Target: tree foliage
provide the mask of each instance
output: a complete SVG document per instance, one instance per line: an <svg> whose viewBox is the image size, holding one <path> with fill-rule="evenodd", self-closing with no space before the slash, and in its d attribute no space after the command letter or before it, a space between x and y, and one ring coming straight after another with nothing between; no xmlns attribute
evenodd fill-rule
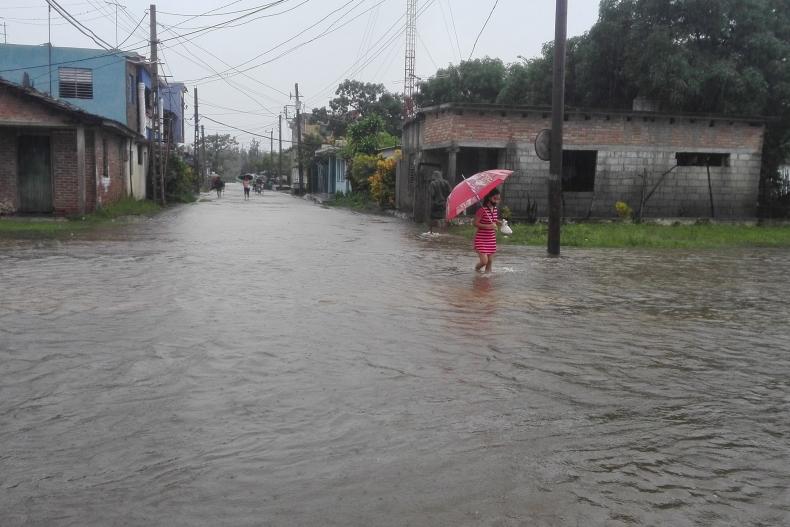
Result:
<svg viewBox="0 0 790 527"><path fill-rule="evenodd" d="M366 83L346 78L338 87L335 93L336 97L329 102L329 107L313 108L312 115L314 120L326 124L330 132L337 137L344 136L349 125L361 118L376 114L383 120L384 130L391 134L396 135L400 133L400 125L402 106L402 96L388 92L383 84Z"/></svg>
<svg viewBox="0 0 790 527"><path fill-rule="evenodd" d="M507 69L500 59L485 58L462 62L458 65L451 65L446 68L438 70L435 76L420 84L420 90L416 97L418 105L425 107L450 102L485 103L495 103L504 85Z"/></svg>

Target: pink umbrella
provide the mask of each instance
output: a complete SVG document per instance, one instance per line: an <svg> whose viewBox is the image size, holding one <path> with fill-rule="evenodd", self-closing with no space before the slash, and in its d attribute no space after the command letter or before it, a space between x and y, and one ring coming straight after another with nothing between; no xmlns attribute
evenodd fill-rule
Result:
<svg viewBox="0 0 790 527"><path fill-rule="evenodd" d="M454 188L448 197L447 204L446 219L450 220L465 210L472 205L481 201L492 190L501 184L511 175L513 171L501 169L495 169L478 173L465 179Z"/></svg>

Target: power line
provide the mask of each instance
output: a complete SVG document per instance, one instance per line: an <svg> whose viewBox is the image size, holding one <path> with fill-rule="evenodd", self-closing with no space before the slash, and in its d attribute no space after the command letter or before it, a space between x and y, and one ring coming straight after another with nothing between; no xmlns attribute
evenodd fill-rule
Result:
<svg viewBox="0 0 790 527"><path fill-rule="evenodd" d="M229 24L236 21L246 18L264 10L281 4L288 0L276 0L264 6L244 15L239 16L226 21L193 31L166 39L161 41L172 40L178 38L182 38L190 35L207 31L218 29L222 29Z"/></svg>
<svg viewBox="0 0 790 527"><path fill-rule="evenodd" d="M462 53L459 40L453 12L452 7L452 3L448 0L447 3L449 11L453 29L455 36L457 48L458 48L459 58L462 58Z"/></svg>
<svg viewBox="0 0 790 527"><path fill-rule="evenodd" d="M129 48L125 50L104 50L108 53L83 58L43 64L23 67L11 68L0 70L0 73L19 71L22 71L30 69L47 68L53 66L76 63L98 59L111 56L115 56L128 53L132 53L148 47L147 41L145 44L133 48ZM124 60L128 57L124 55ZM141 44L139 42L134 44Z"/></svg>
<svg viewBox="0 0 790 527"><path fill-rule="evenodd" d="M356 0L350 0L339 8L335 9L319 20L286 40L246 61L220 73L225 74L235 69L237 72L244 71L248 71L264 64L260 64L240 71L239 68L248 64L260 58L285 45L294 40L327 19L335 13L343 9ZM192 80L194 82L200 82L211 78L212 76Z"/></svg>
<svg viewBox="0 0 790 527"><path fill-rule="evenodd" d="M86 36L90 38L98 45L104 49L109 50L113 48L113 46L105 41L89 28L77 20L55 0L46 0L49 5L53 8L65 19L70 22L72 26L73 26Z"/></svg>
<svg viewBox="0 0 790 527"><path fill-rule="evenodd" d="M272 18L295 10L312 0L305 0L294 6L278 12L270 14L261 15L244 22L237 24L228 24L221 27L210 26L188 27L182 26L191 19L186 20L174 25L168 27L172 29L176 28L190 30L209 30L233 28L242 26L264 18ZM202 35L198 35L189 40L196 38Z"/></svg>
<svg viewBox="0 0 790 527"><path fill-rule="evenodd" d="M484 24L476 38L468 59L466 60L470 60L473 54L480 37L485 29L494 11L498 4L499 0L495 0L491 10Z"/></svg>

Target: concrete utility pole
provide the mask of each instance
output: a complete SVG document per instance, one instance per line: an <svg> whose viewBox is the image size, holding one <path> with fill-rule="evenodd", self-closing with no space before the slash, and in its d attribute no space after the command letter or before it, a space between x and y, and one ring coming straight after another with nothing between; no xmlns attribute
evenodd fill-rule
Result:
<svg viewBox="0 0 790 527"><path fill-rule="evenodd" d="M302 133L301 128L301 117L299 96L298 83L296 83L295 86L296 113L297 129L297 160L299 183L299 192L300 194L304 193L303 174L303 166L301 152L301 137Z"/></svg>
<svg viewBox="0 0 790 527"><path fill-rule="evenodd" d="M278 117L278 134L279 144L278 165L278 169L277 180L278 186L281 182L282 170L282 113Z"/></svg>
<svg viewBox="0 0 790 527"><path fill-rule="evenodd" d="M199 132L198 90L196 86L194 89L194 132L193 153L194 165L195 185L199 191L199 189L202 179L200 169Z"/></svg>
<svg viewBox="0 0 790 527"><path fill-rule="evenodd" d="M152 92L152 103L154 116L153 123L153 140L152 144L154 152L153 158L153 181L154 199L159 198L162 205L166 205L165 194L165 178L163 164L164 160L161 145L161 134L159 108L159 94L160 96L158 73L158 44L156 18L156 5L151 3L149 12L150 22L150 41L153 91ZM159 196L157 196L156 190L157 182L159 185Z"/></svg>
<svg viewBox="0 0 790 527"><path fill-rule="evenodd" d="M205 142L205 135L204 126L202 125L200 126L201 132L201 158L203 159L203 163L206 164ZM209 167L204 167L204 172L206 168L211 168ZM207 177L209 176L208 171L206 175Z"/></svg>
<svg viewBox="0 0 790 527"><path fill-rule="evenodd" d="M548 182L548 255L558 256L560 252L560 228L562 213L562 188L564 99L567 17L567 0L556 0L556 12L553 69L552 118L550 170Z"/></svg>
<svg viewBox="0 0 790 527"><path fill-rule="evenodd" d="M269 130L269 170L274 171L274 130Z"/></svg>

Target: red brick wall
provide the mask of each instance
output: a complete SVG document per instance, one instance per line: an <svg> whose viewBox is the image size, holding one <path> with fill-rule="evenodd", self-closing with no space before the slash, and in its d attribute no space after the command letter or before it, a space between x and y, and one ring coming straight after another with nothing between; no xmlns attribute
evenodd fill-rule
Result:
<svg viewBox="0 0 790 527"><path fill-rule="evenodd" d="M10 122L24 124L46 125L55 126L67 124L67 119L62 113L48 108L42 104L26 97L20 96L7 87L0 86L0 121Z"/></svg>
<svg viewBox="0 0 790 527"><path fill-rule="evenodd" d="M564 140L567 145L579 147L599 145L620 146L662 146L674 148L745 149L757 152L761 151L763 128L739 121L682 118L628 116L617 114L611 115L607 121L605 115L594 114L587 120L582 113L571 113L564 126ZM540 130L551 127L550 115L540 112L500 112L464 110L463 114L453 111L426 114L424 124L424 139L423 148L448 144L452 141L459 143L499 143L503 145L512 139L518 142L533 142L536 135Z"/></svg>
<svg viewBox="0 0 790 527"><path fill-rule="evenodd" d="M50 139L52 152L53 194L53 207L55 215L73 215L79 213L79 186L78 179L76 130L55 130L51 132Z"/></svg>
<svg viewBox="0 0 790 527"><path fill-rule="evenodd" d="M97 132L96 151L96 166L98 170L98 176L95 184L97 203L101 206L107 205L120 199L126 195L124 171L126 161L124 159L124 150L125 141L123 137L105 131ZM104 149L106 141L108 164L108 178L104 178Z"/></svg>
<svg viewBox="0 0 790 527"><path fill-rule="evenodd" d="M12 129L0 129L0 214L9 213L14 212L18 206L17 201L17 149L16 132Z"/></svg>

